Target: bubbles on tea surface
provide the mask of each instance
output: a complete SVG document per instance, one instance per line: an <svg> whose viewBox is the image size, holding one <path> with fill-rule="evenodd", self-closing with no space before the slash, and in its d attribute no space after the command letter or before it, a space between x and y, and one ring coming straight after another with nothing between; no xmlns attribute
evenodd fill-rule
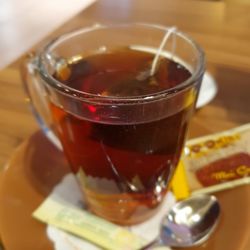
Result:
<svg viewBox="0 0 250 250"><path fill-rule="evenodd" d="M98 52L103 53L107 51L107 47L105 46L101 46L100 48L99 46Z"/></svg>
<svg viewBox="0 0 250 250"><path fill-rule="evenodd" d="M56 67L54 68L56 68L55 77L58 78L56 79L60 81L64 81L66 80L70 77L71 73L70 69L68 65L68 61L66 59L62 58L61 58L59 59L58 59L54 62ZM61 87L61 84L57 84L58 87Z"/></svg>
<svg viewBox="0 0 250 250"><path fill-rule="evenodd" d="M68 60L68 64L73 64L78 62L83 59L82 55L76 55L72 57Z"/></svg>

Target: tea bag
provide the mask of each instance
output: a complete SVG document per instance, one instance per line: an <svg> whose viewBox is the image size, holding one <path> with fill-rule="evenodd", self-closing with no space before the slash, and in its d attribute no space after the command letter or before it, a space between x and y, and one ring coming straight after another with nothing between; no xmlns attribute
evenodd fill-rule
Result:
<svg viewBox="0 0 250 250"><path fill-rule="evenodd" d="M158 69L160 65L166 61L166 59L165 57L161 57L162 51L168 39L172 33L176 31L176 27L172 27L168 29L156 53L151 65L148 65L152 67L151 68L141 72L138 74L137 79L141 81L148 79L150 76L151 78L148 84L153 84L151 85L157 84L157 82L153 77ZM174 44L172 52L172 54L175 47L175 44Z"/></svg>

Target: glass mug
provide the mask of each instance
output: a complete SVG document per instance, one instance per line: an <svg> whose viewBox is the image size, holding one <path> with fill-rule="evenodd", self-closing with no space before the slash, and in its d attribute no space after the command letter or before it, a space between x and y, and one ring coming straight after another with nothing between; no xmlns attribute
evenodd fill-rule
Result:
<svg viewBox="0 0 250 250"><path fill-rule="evenodd" d="M122 78L127 79L127 75L131 75L130 69L136 75L136 65L144 62L146 57L151 62L168 28L157 25L137 23L131 24L101 25L85 28L60 36L49 43L35 55L28 59L26 69L22 71L26 90L30 98L34 113L46 133L59 139L72 171L76 176L84 196L88 209L99 216L116 223L126 225L143 222L157 212L164 198L181 154L189 121L194 109L200 85L204 72L204 55L200 47L186 35L178 31L171 34L162 51L161 57L179 63L172 66L168 66L173 78L178 80L183 71L177 71L171 72L171 67L180 68L189 72L185 79L170 87L153 88L149 87L150 77L143 80L139 89L130 91L131 85L124 80L120 86L115 80ZM116 94L109 91L109 87L111 83L116 86ZM127 48L118 55L112 52L119 48ZM97 77L107 73L114 74L108 78ZM103 63L106 70L98 72ZM126 71L118 69L115 67L125 67ZM94 79L88 72L95 72ZM78 85L74 85L74 79L78 79ZM113 53L113 59L108 58ZM116 62L110 64L110 60ZM95 70L91 68L93 63Z"/></svg>

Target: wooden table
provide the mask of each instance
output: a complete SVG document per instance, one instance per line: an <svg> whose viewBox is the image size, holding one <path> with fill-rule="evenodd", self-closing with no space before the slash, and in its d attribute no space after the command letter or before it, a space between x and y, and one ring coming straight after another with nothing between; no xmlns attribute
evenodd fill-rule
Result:
<svg viewBox="0 0 250 250"><path fill-rule="evenodd" d="M137 21L158 23L166 25L175 25L183 31L191 35L204 48L207 59L207 68L217 80L219 87L219 92L216 98L208 105L198 110L192 120L190 131L190 137L208 134L212 132L227 129L250 121L250 14L250 5L221 1L177 0L157 0L153 1L149 0L103 0L97 2L84 11L79 14L53 33L48 35L42 42L34 46L36 48L53 37L64 32L80 27L98 22L120 22ZM25 139L37 130L38 127L27 106L19 74L19 67L21 60L20 58L0 72L0 166L3 166L8 159L15 148Z"/></svg>

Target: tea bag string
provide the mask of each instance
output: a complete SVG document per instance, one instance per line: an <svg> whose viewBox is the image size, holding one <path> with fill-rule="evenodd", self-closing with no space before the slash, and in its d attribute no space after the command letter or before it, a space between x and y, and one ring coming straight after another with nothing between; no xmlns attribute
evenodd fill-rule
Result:
<svg viewBox="0 0 250 250"><path fill-rule="evenodd" d="M168 29L164 37L163 38L161 43L153 60L150 72L150 76L153 76L155 73L159 59L163 49L168 39L173 32L176 32L177 28L176 27L172 27Z"/></svg>

